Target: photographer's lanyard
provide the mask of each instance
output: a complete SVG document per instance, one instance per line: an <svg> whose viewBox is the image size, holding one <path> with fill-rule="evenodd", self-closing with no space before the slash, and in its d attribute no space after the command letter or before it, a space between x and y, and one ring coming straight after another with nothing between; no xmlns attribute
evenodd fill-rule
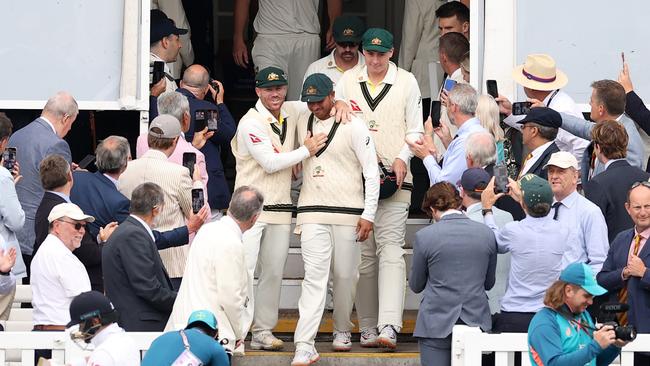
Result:
<svg viewBox="0 0 650 366"><path fill-rule="evenodd" d="M577 320L572 316L568 315L563 309L559 309L555 311L560 315L568 322L570 326L574 326L576 331L581 332L579 331L583 331L590 337L593 335L588 331L591 330L596 330L596 329L588 324L586 324L581 321Z"/></svg>
<svg viewBox="0 0 650 366"><path fill-rule="evenodd" d="M558 94L560 90L558 89L556 89L550 96L550 97L547 103L546 102L546 107L549 107L554 97Z"/></svg>

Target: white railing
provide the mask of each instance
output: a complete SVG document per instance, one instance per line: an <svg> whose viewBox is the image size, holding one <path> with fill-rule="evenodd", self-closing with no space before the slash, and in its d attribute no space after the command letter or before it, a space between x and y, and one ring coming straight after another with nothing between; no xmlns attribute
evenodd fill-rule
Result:
<svg viewBox="0 0 650 366"><path fill-rule="evenodd" d="M514 333L490 334L481 332L479 328L459 325L453 327L452 340L452 359L451 366L477 366L481 365L483 352L495 352L495 366L510 366L514 365L514 357L515 353L522 353L522 366L531 366L528 353L527 334L523 333ZM621 356L616 362L620 362L620 366L632 366L634 362L634 352L650 352L650 334L639 334L635 340L622 349Z"/></svg>

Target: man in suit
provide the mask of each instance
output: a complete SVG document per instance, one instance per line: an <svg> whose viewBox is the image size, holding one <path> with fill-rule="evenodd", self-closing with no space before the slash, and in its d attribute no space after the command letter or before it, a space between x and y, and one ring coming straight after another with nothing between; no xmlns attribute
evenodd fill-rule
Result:
<svg viewBox="0 0 650 366"><path fill-rule="evenodd" d="M601 271L597 276L598 283L609 291L610 301L625 303L630 305L629 313L619 316L619 323L635 326L639 333L650 333L650 272L646 270L650 263L650 247L645 243L650 236L650 220L647 209L650 204L650 183L644 181L639 183L635 183L629 191L628 199L625 205L626 210L634 223L634 227L620 232L611 244L607 257ZM634 365L648 365L650 361L650 355L636 353Z"/></svg>
<svg viewBox="0 0 650 366"><path fill-rule="evenodd" d="M418 338L422 365L450 365L451 355L451 332L454 324L465 324L479 327L484 331L489 331L492 327L489 307L485 291L490 289L494 286L497 252L495 237L491 230L483 224L472 221L458 210L461 203L459 195L454 186L448 182L439 182L430 187L421 207L437 222L416 233L413 251L413 261L409 278L409 286L416 293L424 292L424 300L421 302L413 335Z"/></svg>
<svg viewBox="0 0 650 366"><path fill-rule="evenodd" d="M107 239L107 233L102 233L102 226L123 222L129 215L129 201L117 188L119 177L126 169L127 163L130 158L130 147L126 138L118 136L109 136L100 143L95 152L98 172L77 171L73 172L74 183L70 192L70 199L87 213L95 217L95 221L89 224L81 246L75 253L86 266L93 289L103 292L103 278L101 268L101 246ZM198 213L191 215L186 225L163 232L153 231L156 245L159 250L187 244L189 240L189 234L196 232L206 219L208 213L207 207Z"/></svg>
<svg viewBox="0 0 650 366"><path fill-rule="evenodd" d="M625 115L626 96L623 88L618 82L611 80L599 80L590 84L593 89L590 101L591 108L590 117L594 123L562 113L562 128L584 139L592 140L591 131L598 123L608 120L618 121L624 127L628 137L626 160L632 165L642 169L645 161L645 150L643 141L633 121ZM592 142L583 156L581 163L581 180L583 184L593 177L604 171L604 166L595 156Z"/></svg>
<svg viewBox="0 0 650 366"><path fill-rule="evenodd" d="M67 142L62 139L69 131L78 114L78 107L74 98L66 92L59 92L48 100L42 112L41 116L23 128L15 132L9 139L9 146L17 147L17 160L20 166L22 178L16 186L17 195L25 214L25 222L23 228L16 233L24 260L25 265L29 268L30 266L35 238L34 228L35 224L35 214L44 194L39 177L39 164L46 156L54 153L62 155L69 164L72 160L70 149Z"/></svg>
<svg viewBox="0 0 650 366"><path fill-rule="evenodd" d="M599 122L591 131L594 152L600 164L604 167L604 171L593 178L583 185L585 196L600 208L607 224L609 242L611 243L619 232L630 228L634 225L625 208L629 187L633 184L640 181L646 181L650 178L650 174L631 164L626 160L628 136L624 127L618 122L612 120Z"/></svg>
<svg viewBox="0 0 650 366"><path fill-rule="evenodd" d="M150 228L154 227L165 205L164 194L161 187L153 183L143 183L133 190L130 206L131 215L119 226L111 236L102 251L102 265L106 292L119 314L118 324L127 331L162 331L171 312L176 295L154 243L154 236Z"/></svg>
<svg viewBox="0 0 650 366"><path fill-rule="evenodd" d="M560 151L554 141L562 124L562 118L559 113L550 108L544 107L538 108L533 108L528 115L517 123L521 124L522 140L523 143L529 153L524 159L520 171L519 177L529 174L534 174L544 179L549 178L544 167L553 153Z"/></svg>
<svg viewBox="0 0 650 366"><path fill-rule="evenodd" d="M167 161L175 149L181 134L181 124L174 116L164 114L157 117L150 124L148 139L149 150L139 159L129 162L127 168L119 178L119 189L127 198L131 197L133 190L143 182L153 182L161 187L165 195L165 204L157 223L157 229L162 230L168 230L186 225L185 220L190 218L192 213L192 189L204 189L198 168L193 173L193 178L189 174L189 170L183 166ZM189 247L189 245L171 248L161 251L161 257L176 289L180 286Z"/></svg>

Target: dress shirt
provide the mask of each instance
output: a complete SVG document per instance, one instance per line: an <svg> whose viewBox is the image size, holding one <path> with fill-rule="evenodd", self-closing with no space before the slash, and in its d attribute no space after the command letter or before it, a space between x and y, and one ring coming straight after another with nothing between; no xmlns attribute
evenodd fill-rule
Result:
<svg viewBox="0 0 650 366"><path fill-rule="evenodd" d="M8 294L12 290L16 283L15 278L12 274L8 274L10 275L0 275L0 295L4 295Z"/></svg>
<svg viewBox="0 0 650 366"><path fill-rule="evenodd" d="M0 166L0 247L6 251L13 247L16 251L16 259L15 264L10 273L17 278L21 278L26 277L26 267L23 260L19 243L15 233L23 228L25 217L25 213L18 199L12 175L6 168Z"/></svg>
<svg viewBox="0 0 650 366"><path fill-rule="evenodd" d="M446 216L453 214L457 214L464 215L464 213L459 210L454 209L450 209L442 213L440 216L441 219Z"/></svg>
<svg viewBox="0 0 650 366"><path fill-rule="evenodd" d="M501 310L511 312L536 312L544 306L543 301L546 290L559 276L562 269L562 258L568 246L570 235L569 228L561 222L553 220L551 215L538 218L527 216L522 220L506 224L502 229L498 229L493 216L489 214L484 217L484 221L495 233L497 243L498 253L511 253L511 263L506 292L501 302Z"/></svg>
<svg viewBox="0 0 650 366"><path fill-rule="evenodd" d="M605 170L613 163L617 161L627 160L625 158L621 158L619 159L612 159L607 161L607 163L605 163L603 170Z"/></svg>
<svg viewBox="0 0 650 366"><path fill-rule="evenodd" d="M119 181L111 176L107 174L102 174L107 178L114 184L116 188L119 188Z"/></svg>
<svg viewBox="0 0 650 366"><path fill-rule="evenodd" d="M143 220L139 217L135 215L129 215L132 217L142 224L147 231L150 236L154 242L156 241L152 231L149 225Z"/></svg>
<svg viewBox="0 0 650 366"><path fill-rule="evenodd" d="M566 268L570 264L576 262L582 262L588 264L592 269L595 274L599 272L606 258L609 248L607 226L603 215L599 207L581 195L576 190L568 196L559 202L562 204L558 207L558 221L565 223L569 228L571 232L570 246L564 255L562 268ZM555 198L553 203L557 202Z"/></svg>
<svg viewBox="0 0 650 366"><path fill-rule="evenodd" d="M640 233L637 230L635 225L635 234L631 243L629 251L628 262L629 260L629 256L630 256L635 253L634 252L634 238L638 235L640 235L639 247L638 249L637 256L639 255L649 237L650 237L650 228L647 229Z"/></svg>
<svg viewBox="0 0 650 366"><path fill-rule="evenodd" d="M316 73L322 73L329 77L335 86L345 71L339 67L336 62L335 54L336 50L333 50L330 54L320 59L313 62L307 69L304 76L303 83L306 79L309 76ZM358 63L352 68L360 67L365 65L365 58L362 53L358 50Z"/></svg>
<svg viewBox="0 0 650 366"><path fill-rule="evenodd" d="M531 152L530 151L531 156L530 158L525 160L525 164L522 167L520 171L526 173L530 168L534 166L537 161L542 156L544 152L553 142L554 141L550 141L536 148Z"/></svg>
<svg viewBox="0 0 650 366"><path fill-rule="evenodd" d="M63 193L54 191L45 191L56 195L60 197L68 203L71 203L70 198L69 196Z"/></svg>
<svg viewBox="0 0 650 366"><path fill-rule="evenodd" d="M53 125L51 121L49 121L46 117L42 116L39 117L44 120L51 128L54 133L57 134L56 130Z"/></svg>
<svg viewBox="0 0 650 366"><path fill-rule="evenodd" d="M32 292L33 316L34 325L66 325L70 320L69 306L74 297L80 294L91 290L90 280L84 266L74 254L65 245L56 235L49 234L39 248L31 263L31 275L30 279Z"/></svg>
<svg viewBox="0 0 650 366"><path fill-rule="evenodd" d="M428 173L431 185L443 181L447 181L455 185L460 180L463 173L467 169L466 156L466 150L465 143L468 136L473 133L478 132L487 132L481 125L479 120L474 117L464 122L458 130L456 136L449 145L447 150L443 156L443 164L441 168L433 156L429 155L423 159L423 163Z"/></svg>

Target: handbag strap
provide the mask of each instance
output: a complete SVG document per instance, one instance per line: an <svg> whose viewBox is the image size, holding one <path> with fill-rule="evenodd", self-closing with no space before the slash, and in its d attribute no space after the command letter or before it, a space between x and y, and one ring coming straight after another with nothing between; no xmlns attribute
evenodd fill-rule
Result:
<svg viewBox="0 0 650 366"><path fill-rule="evenodd" d="M184 330L180 330L180 333L184 347L185 349L189 351L190 349L190 345L187 338L186 333L185 335Z"/></svg>

